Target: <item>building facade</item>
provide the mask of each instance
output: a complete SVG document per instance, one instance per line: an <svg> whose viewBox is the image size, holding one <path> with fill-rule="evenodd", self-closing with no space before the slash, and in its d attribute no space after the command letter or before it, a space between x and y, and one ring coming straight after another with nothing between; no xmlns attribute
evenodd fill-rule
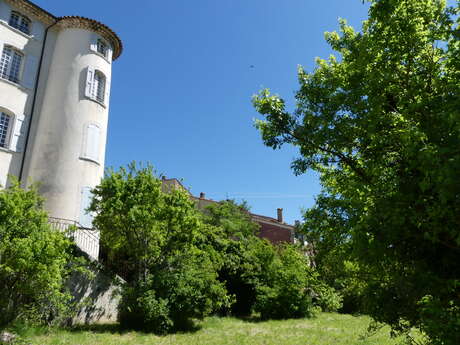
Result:
<svg viewBox="0 0 460 345"><path fill-rule="evenodd" d="M92 236L80 239L89 243L79 245L96 259L99 247L97 232L91 232L91 215L86 212L91 196L89 191L98 184L103 176L108 119L112 64L121 54L122 42L110 28L94 20L77 16L57 17L27 0L0 0L0 185L7 186L11 183L11 177L16 177L24 187L38 182L40 194L45 198L45 207L52 219L61 223L75 224Z"/></svg>

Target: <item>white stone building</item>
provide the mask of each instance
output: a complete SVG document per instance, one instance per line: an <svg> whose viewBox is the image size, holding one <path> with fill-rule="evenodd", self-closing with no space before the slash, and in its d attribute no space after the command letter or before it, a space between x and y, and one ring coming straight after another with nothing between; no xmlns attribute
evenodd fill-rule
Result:
<svg viewBox="0 0 460 345"><path fill-rule="evenodd" d="M27 0L0 0L0 185L7 186L11 176L16 176L24 186L34 182L39 182L39 190L46 200L45 207L54 221L61 226L73 223L81 228L76 238L77 244L93 257L97 259L99 248L98 233L87 229L92 229L91 216L86 213L90 198L90 190L98 184L103 176L109 105L109 100L112 62L122 53L122 42L110 28L94 20L77 16L56 17Z"/></svg>

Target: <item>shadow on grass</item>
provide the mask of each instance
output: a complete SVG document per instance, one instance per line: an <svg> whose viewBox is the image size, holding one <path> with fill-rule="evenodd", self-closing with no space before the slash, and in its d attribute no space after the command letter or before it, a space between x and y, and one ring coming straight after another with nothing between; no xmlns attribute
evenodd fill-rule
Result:
<svg viewBox="0 0 460 345"><path fill-rule="evenodd" d="M159 336L164 336L174 334L189 334L194 333L202 329L202 323L195 321L189 321L191 322L178 329L173 330L167 333L161 333L147 332L142 330L130 328L122 327L117 323L111 324L100 324L80 325L76 325L67 329L70 332L75 333L86 332L90 332L102 334L107 333L114 334L118 334L122 335L127 333L134 332L145 335L152 334Z"/></svg>
<svg viewBox="0 0 460 345"><path fill-rule="evenodd" d="M77 325L70 327L67 330L70 332L74 332L76 333L83 332L104 333L119 334L127 333L131 331L133 331L132 330L121 328L119 324L92 324L88 325Z"/></svg>
<svg viewBox="0 0 460 345"><path fill-rule="evenodd" d="M278 318L274 317L270 318L262 318L260 314L256 313L251 315L235 316L234 317L242 321L250 323L261 323L271 321L286 321L290 320L309 319L315 319L316 315L315 314L304 316L294 317Z"/></svg>
<svg viewBox="0 0 460 345"><path fill-rule="evenodd" d="M250 323L259 323L264 322L269 320L265 319L262 319L259 314L258 316L257 314L255 315L237 316L234 317L242 321Z"/></svg>

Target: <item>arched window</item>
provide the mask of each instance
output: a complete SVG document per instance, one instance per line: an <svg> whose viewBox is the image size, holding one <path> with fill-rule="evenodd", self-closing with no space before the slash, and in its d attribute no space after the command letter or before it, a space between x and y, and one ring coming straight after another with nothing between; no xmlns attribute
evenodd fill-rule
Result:
<svg viewBox="0 0 460 345"><path fill-rule="evenodd" d="M19 30L24 33L29 35L30 34L31 20L27 17L19 13L20 12L13 11L10 16L9 25Z"/></svg>
<svg viewBox="0 0 460 345"><path fill-rule="evenodd" d="M93 86L93 98L102 103L104 103L105 97L105 93L106 79L105 75L101 72L97 70L95 72Z"/></svg>
<svg viewBox="0 0 460 345"><path fill-rule="evenodd" d="M96 70L93 66L88 66L87 73L87 78L85 90L85 96L90 99L95 101L105 106L107 105L109 97L109 82L104 74L100 70Z"/></svg>
<svg viewBox="0 0 460 345"><path fill-rule="evenodd" d="M23 54L18 51L10 46L4 46L1 58L0 59L0 77L6 79L15 83L19 83L20 78L21 66L23 58Z"/></svg>
<svg viewBox="0 0 460 345"><path fill-rule="evenodd" d="M0 147L7 148L8 148L9 140L10 129L12 124L12 117L6 113L1 111L0 112Z"/></svg>

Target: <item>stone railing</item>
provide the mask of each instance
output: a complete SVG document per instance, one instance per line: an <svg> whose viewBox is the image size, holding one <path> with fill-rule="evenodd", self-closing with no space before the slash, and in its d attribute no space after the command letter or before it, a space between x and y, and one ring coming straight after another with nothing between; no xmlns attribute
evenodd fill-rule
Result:
<svg viewBox="0 0 460 345"><path fill-rule="evenodd" d="M54 229L67 233L69 237L71 237L79 248L90 256L93 260L98 260L99 254L99 246L100 234L98 230L87 228L82 227L78 222L66 219L57 218L49 217L49 222Z"/></svg>

